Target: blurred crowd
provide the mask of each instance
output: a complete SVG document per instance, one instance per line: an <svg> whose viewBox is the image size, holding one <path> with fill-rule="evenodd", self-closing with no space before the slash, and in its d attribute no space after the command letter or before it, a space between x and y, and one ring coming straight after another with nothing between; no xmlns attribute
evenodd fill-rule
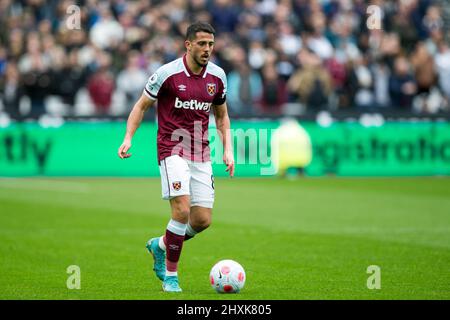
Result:
<svg viewBox="0 0 450 320"><path fill-rule="evenodd" d="M232 116L298 115L319 110L346 110L369 111L398 110L421 114L448 111L450 98L450 68L449 27L445 22L446 1L430 0L188 0L109 0L63 1L23 0L19 1L1 0L0 5L0 109L12 117L27 116L34 117L53 112L69 115L127 115L140 94L149 76L162 65L184 54L184 33L190 23L198 20L211 23L217 31L213 61L226 70L228 80L228 106ZM376 5L375 15L366 11L369 5Z"/></svg>

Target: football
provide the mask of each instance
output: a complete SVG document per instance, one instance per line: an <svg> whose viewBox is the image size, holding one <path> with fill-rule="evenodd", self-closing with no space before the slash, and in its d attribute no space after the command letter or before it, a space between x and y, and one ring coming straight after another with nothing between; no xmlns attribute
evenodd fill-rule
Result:
<svg viewBox="0 0 450 320"><path fill-rule="evenodd" d="M239 293L243 288L245 283L246 277L245 271L243 267L237 262L233 260L222 260L216 263L212 268L210 272L210 282L213 289L220 293Z"/></svg>

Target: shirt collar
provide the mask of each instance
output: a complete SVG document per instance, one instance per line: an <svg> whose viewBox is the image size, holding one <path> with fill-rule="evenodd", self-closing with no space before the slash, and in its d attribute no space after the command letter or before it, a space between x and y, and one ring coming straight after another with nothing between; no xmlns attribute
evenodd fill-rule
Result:
<svg viewBox="0 0 450 320"><path fill-rule="evenodd" d="M186 56L186 54L184 54L183 57L183 63L187 72L189 76L199 77L203 77L203 74L204 76L206 70L206 66L204 66L199 74L196 74L191 71L187 63Z"/></svg>

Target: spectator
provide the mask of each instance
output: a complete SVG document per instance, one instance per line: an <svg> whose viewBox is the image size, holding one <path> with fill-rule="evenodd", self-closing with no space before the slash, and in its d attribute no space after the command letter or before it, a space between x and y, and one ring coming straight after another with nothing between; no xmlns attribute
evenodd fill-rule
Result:
<svg viewBox="0 0 450 320"><path fill-rule="evenodd" d="M326 68L322 65L322 61L315 53L308 49L302 49L299 54L298 57L301 67L289 80L288 85L289 90L293 95L298 97L300 102L304 105L313 110L325 109L328 108L328 98L332 91L332 79Z"/></svg>
<svg viewBox="0 0 450 320"><path fill-rule="evenodd" d="M389 68L392 70L394 63L395 58L400 55L401 51L400 39L398 35L394 33L388 33L380 36L380 44L379 48L373 48L373 54L378 58L382 58Z"/></svg>
<svg viewBox="0 0 450 320"><path fill-rule="evenodd" d="M257 70L262 68L265 63L267 52L265 48L263 43L259 41L254 41L250 43L249 50L249 63L252 69L253 69Z"/></svg>
<svg viewBox="0 0 450 320"><path fill-rule="evenodd" d="M18 66L21 73L25 73L29 72L33 70L33 68L37 68L42 71L48 70L51 64L51 58L49 55L42 53L41 44L39 36L36 32L34 32L27 35L27 52L20 58Z"/></svg>
<svg viewBox="0 0 450 320"><path fill-rule="evenodd" d="M69 106L71 114L73 112L73 107L75 104L75 99L78 91L86 84L87 70L78 64L78 51L74 50L68 54L59 68L54 68L53 73L52 81L54 85L54 93L62 98L63 103Z"/></svg>
<svg viewBox="0 0 450 320"><path fill-rule="evenodd" d="M111 59L109 55L102 53L99 57L99 66L95 73L91 77L88 81L87 87L91 99L95 106L97 114L102 115L108 114L111 105L113 93L115 87L113 74L108 69L111 63Z"/></svg>
<svg viewBox="0 0 450 320"><path fill-rule="evenodd" d="M211 12L213 24L215 28L218 33L230 33L234 32L239 20L238 21L239 13L239 8L233 4L233 0L212 0Z"/></svg>
<svg viewBox="0 0 450 320"><path fill-rule="evenodd" d="M7 63L8 61L7 52L5 48L1 46L0 47L0 76L3 76L6 70Z"/></svg>
<svg viewBox="0 0 450 320"><path fill-rule="evenodd" d="M433 57L429 54L426 47L424 43L420 42L416 46L415 50L412 54L410 59L414 72L414 76L416 81L417 87L416 97L414 98L416 107L418 112L424 112L428 111L429 105L429 99L433 89L437 83L437 74L435 70L435 66Z"/></svg>
<svg viewBox="0 0 450 320"><path fill-rule="evenodd" d="M355 37L352 32L356 27L358 19L352 14L346 12L344 13L336 14L330 23L330 27L327 33L327 38L329 39L335 50L331 59L335 58L341 63L346 63L355 59L360 56L360 51L357 46L357 41Z"/></svg>
<svg viewBox="0 0 450 320"><path fill-rule="evenodd" d="M10 30L10 32L7 37L8 37L7 43L8 43L9 48L8 52L10 57L16 61L18 61L23 53L24 49L24 33L21 29L17 28Z"/></svg>
<svg viewBox="0 0 450 320"><path fill-rule="evenodd" d="M280 46L284 54L291 56L295 56L297 52L301 49L302 45L301 38L295 34L292 25L286 22L284 22L279 25L279 40Z"/></svg>
<svg viewBox="0 0 450 320"><path fill-rule="evenodd" d="M9 62L6 66L5 70L5 74L4 81L0 82L0 92L2 92L2 99L5 112L12 118L16 119L20 117L20 112L19 108L20 104L20 100L23 94L23 90L20 82L20 78L18 69L15 63Z"/></svg>
<svg viewBox="0 0 450 320"><path fill-rule="evenodd" d="M228 105L232 116L244 116L255 115L254 104L260 99L262 90L262 83L260 75L251 69L247 62L247 59L245 53L241 48L237 47L234 51L234 70L227 75L228 81L227 100L229 101Z"/></svg>
<svg viewBox="0 0 450 320"><path fill-rule="evenodd" d="M90 32L90 38L93 44L102 49L112 49L117 47L120 41L122 41L124 36L124 31L121 25L114 19L110 9L106 4L100 4L100 20L96 23L95 23Z"/></svg>
<svg viewBox="0 0 450 320"><path fill-rule="evenodd" d="M427 35L428 37L433 31L438 30L442 30L444 26L444 22L441 16L441 11L439 7L437 6L429 6L426 13L422 21L422 24L424 28Z"/></svg>
<svg viewBox="0 0 450 320"><path fill-rule="evenodd" d="M51 90L51 86L50 69L51 61L49 56L45 55L41 52L41 44L37 33L29 33L27 40L27 52L19 61L18 67L23 76L24 92L30 99L31 103L31 110L29 116L33 118L37 118L46 113L45 99L49 94Z"/></svg>
<svg viewBox="0 0 450 320"><path fill-rule="evenodd" d="M369 109L375 107L375 102L373 90L374 81L373 76L371 72L367 57L361 56L354 61L354 65L351 73L349 79L349 84L351 92L351 97L352 103L355 107L363 109Z"/></svg>
<svg viewBox="0 0 450 320"><path fill-rule="evenodd" d="M350 103L346 89L347 84L348 86L347 75L347 70L346 65L338 60L334 55L333 57L327 60L324 64L330 75L332 79L332 84L334 88L336 101L334 105L338 108L350 107Z"/></svg>
<svg viewBox="0 0 450 320"><path fill-rule="evenodd" d="M326 25L326 21L325 16L322 12L318 12L311 17L311 23L312 33L306 37L306 42L309 49L310 49L323 60L326 60L332 57L333 53L333 47L328 39L324 35Z"/></svg>
<svg viewBox="0 0 450 320"><path fill-rule="evenodd" d="M139 64L139 53L136 51L131 51L128 56L128 60L126 69L120 72L117 78L117 89L125 93L126 97L126 102L127 106L131 107L141 94L147 80L148 76L144 71L140 69Z"/></svg>
<svg viewBox="0 0 450 320"><path fill-rule="evenodd" d="M248 10L240 14L241 18L239 23L238 28L242 30L241 33L241 37L245 38L246 41L264 41L265 37L263 28L263 24L262 17L252 10Z"/></svg>
<svg viewBox="0 0 450 320"><path fill-rule="evenodd" d="M374 81L373 90L374 88L374 101L375 107L383 109L389 107L391 102L389 92L389 85L390 73L389 68L385 61L381 58L374 62L371 67L371 71L373 75Z"/></svg>
<svg viewBox="0 0 450 320"><path fill-rule="evenodd" d="M189 0L188 5L188 12L195 13L196 13L207 10L206 4L207 6L207 0Z"/></svg>
<svg viewBox="0 0 450 320"><path fill-rule="evenodd" d="M281 115L283 105L287 102L288 98L287 86L285 82L278 74L276 68L273 64L269 64L263 67L262 73L263 77L262 83L263 82L262 94L260 103L261 109L261 113L264 115Z"/></svg>
<svg viewBox="0 0 450 320"><path fill-rule="evenodd" d="M394 65L394 71L390 78L389 83L390 94L394 108L410 110L411 109L412 101L414 95L417 91L417 86L414 78L411 72L410 68L410 64L405 56L400 56L396 58Z"/></svg>
<svg viewBox="0 0 450 320"><path fill-rule="evenodd" d="M51 90L51 80L49 70L43 66L41 61L33 59L31 62L31 66L29 70L23 74L24 84L24 91L26 95L30 98L31 104L31 110L29 116L33 118L38 118L46 113L46 107L45 100L50 92Z"/></svg>
<svg viewBox="0 0 450 320"><path fill-rule="evenodd" d="M393 16L392 21L392 31L399 35L400 39L401 47L409 51L413 49L416 43L419 39L418 28L415 27L413 17L417 9L418 0L410 0L406 1L398 1L398 9L397 13Z"/></svg>
<svg viewBox="0 0 450 320"><path fill-rule="evenodd" d="M439 86L447 100L447 106L450 101L450 49L447 43L443 41L438 45L438 51L435 57L435 65L437 70Z"/></svg>

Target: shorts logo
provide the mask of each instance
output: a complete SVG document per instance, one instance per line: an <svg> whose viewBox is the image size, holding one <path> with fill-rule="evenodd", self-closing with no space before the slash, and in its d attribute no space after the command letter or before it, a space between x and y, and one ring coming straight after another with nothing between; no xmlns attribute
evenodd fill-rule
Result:
<svg viewBox="0 0 450 320"><path fill-rule="evenodd" d="M179 191L181 188L181 181L176 181L172 183L173 188L175 191Z"/></svg>
<svg viewBox="0 0 450 320"><path fill-rule="evenodd" d="M207 86L207 91L210 96L213 96L216 92L216 84L212 83L208 83Z"/></svg>

